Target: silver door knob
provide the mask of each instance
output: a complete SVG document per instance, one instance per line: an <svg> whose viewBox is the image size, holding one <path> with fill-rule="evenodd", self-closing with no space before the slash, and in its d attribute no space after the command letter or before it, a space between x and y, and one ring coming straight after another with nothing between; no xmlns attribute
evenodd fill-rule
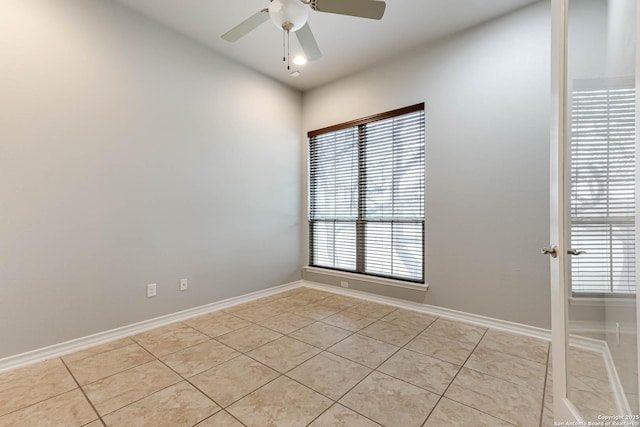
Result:
<svg viewBox="0 0 640 427"><path fill-rule="evenodd" d="M577 256L584 254L586 254L586 251L579 250L573 249L567 249L567 254Z"/></svg>
<svg viewBox="0 0 640 427"><path fill-rule="evenodd" d="M549 248L542 248L541 251L542 254L551 255L552 258L556 258L558 255L557 250L557 246L555 245L553 245Z"/></svg>

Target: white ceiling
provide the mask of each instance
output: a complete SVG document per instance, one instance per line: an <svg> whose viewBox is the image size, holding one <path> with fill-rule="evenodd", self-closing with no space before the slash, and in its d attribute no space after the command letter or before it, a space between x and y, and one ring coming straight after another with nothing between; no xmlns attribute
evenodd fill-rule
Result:
<svg viewBox="0 0 640 427"><path fill-rule="evenodd" d="M290 76L282 59L282 32L269 21L234 44L220 39L221 35L251 15L268 6L269 0L115 0L150 18L209 47L216 52L300 90L307 90L324 84L435 40L486 21L532 3L537 0L388 0L385 15L381 21L371 20L311 11L309 22L323 55L321 59L302 66L291 65L302 72L301 76L294 78ZM301 52L296 38L292 34L291 41L292 57Z"/></svg>

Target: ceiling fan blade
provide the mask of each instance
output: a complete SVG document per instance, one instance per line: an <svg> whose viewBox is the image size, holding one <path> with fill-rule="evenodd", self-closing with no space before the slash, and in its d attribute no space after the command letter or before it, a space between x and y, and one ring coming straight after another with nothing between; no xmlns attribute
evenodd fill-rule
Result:
<svg viewBox="0 0 640 427"><path fill-rule="evenodd" d="M227 41L231 42L235 42L246 35L253 30L268 20L269 20L269 16L268 9L264 9L259 12L253 15L221 36L221 38Z"/></svg>
<svg viewBox="0 0 640 427"><path fill-rule="evenodd" d="M307 60L311 61L316 60L322 57L322 54L314 36L308 23L308 21L304 26L297 30L295 33L300 44L306 56Z"/></svg>
<svg viewBox="0 0 640 427"><path fill-rule="evenodd" d="M386 5L385 1L369 0L315 0L315 4L312 0L312 6L315 11L353 16L379 20L383 17L385 11Z"/></svg>

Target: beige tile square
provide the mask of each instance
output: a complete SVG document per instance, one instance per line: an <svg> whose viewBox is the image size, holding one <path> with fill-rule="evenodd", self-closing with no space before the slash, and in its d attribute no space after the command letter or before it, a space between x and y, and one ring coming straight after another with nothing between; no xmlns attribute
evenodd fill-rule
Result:
<svg viewBox="0 0 640 427"><path fill-rule="evenodd" d="M211 417L202 422L194 427L245 427L241 423L225 411L220 411Z"/></svg>
<svg viewBox="0 0 640 427"><path fill-rule="evenodd" d="M287 312L293 312L301 309L308 306L313 303L308 302L310 301L298 299L294 297L289 297L282 300L276 302L277 305L283 310Z"/></svg>
<svg viewBox="0 0 640 427"><path fill-rule="evenodd" d="M547 362L547 358L549 346L548 342L541 340L524 336L504 332L493 329L489 329L479 345L479 348L486 348L494 350L543 364Z"/></svg>
<svg viewBox="0 0 640 427"><path fill-rule="evenodd" d="M545 380L546 370L546 365L485 348L479 347L471 355L469 359L465 364L465 367L506 380L519 385L527 386L539 391L543 389Z"/></svg>
<svg viewBox="0 0 640 427"><path fill-rule="evenodd" d="M291 378L332 399L337 400L371 372L371 369L336 355L327 352L323 352L294 369L287 374Z"/></svg>
<svg viewBox="0 0 640 427"><path fill-rule="evenodd" d="M365 301L353 306L348 308L347 310L361 315L367 317L379 319L391 313L396 310L396 307L369 301Z"/></svg>
<svg viewBox="0 0 640 427"><path fill-rule="evenodd" d="M319 320L332 315L342 310L338 308L326 306L322 304L312 304L298 309L294 309L292 312L303 316L311 318L315 320Z"/></svg>
<svg viewBox="0 0 640 427"><path fill-rule="evenodd" d="M365 317L358 314L346 311L342 311L323 319L322 318L322 322L334 326L354 332L355 332L369 325L375 321L375 319Z"/></svg>
<svg viewBox="0 0 640 427"><path fill-rule="evenodd" d="M215 312L183 321L188 325L201 332L211 337L216 337L250 325L251 323L238 317L222 312Z"/></svg>
<svg viewBox="0 0 640 427"><path fill-rule="evenodd" d="M436 320L438 316L402 309L398 309L381 318L381 320L398 325L398 326L422 330L428 326Z"/></svg>
<svg viewBox="0 0 640 427"><path fill-rule="evenodd" d="M143 334L131 337L152 354L158 357L173 353L186 348L211 339L209 337L199 332L185 324L177 324L179 325L164 333L148 335Z"/></svg>
<svg viewBox="0 0 640 427"><path fill-rule="evenodd" d="M242 355L238 357L219 365L193 377L190 380L193 384L215 401L218 404L225 407L257 389L280 375L276 371L246 356Z"/></svg>
<svg viewBox="0 0 640 427"><path fill-rule="evenodd" d="M179 382L181 378L158 360L145 364L83 386L84 391L100 415L105 415L132 403L168 386Z"/></svg>
<svg viewBox="0 0 640 427"><path fill-rule="evenodd" d="M313 422L308 427L380 427L380 425L339 404L335 404Z"/></svg>
<svg viewBox="0 0 640 427"><path fill-rule="evenodd" d="M255 301L251 301L229 307L222 310L225 313L234 314L240 311L244 311L250 309L258 308L267 305L257 300L253 300Z"/></svg>
<svg viewBox="0 0 640 427"><path fill-rule="evenodd" d="M593 391L588 391L570 388L568 392L569 398L578 410L583 418L587 421L595 422L600 421L597 416L608 414L617 414L616 406L613 400L613 395L610 393L601 393Z"/></svg>
<svg viewBox="0 0 640 427"><path fill-rule="evenodd" d="M339 402L345 406L385 426L391 426L416 427L421 426L438 401L438 396L420 388L378 372L373 372L345 396Z"/></svg>
<svg viewBox="0 0 640 427"><path fill-rule="evenodd" d="M129 338L122 338L99 345L91 347L63 356L62 359L67 363L83 359L87 357L94 356L104 352L106 352L127 346L135 343Z"/></svg>
<svg viewBox="0 0 640 427"><path fill-rule="evenodd" d="M608 384L609 380L608 375L603 356L597 353L572 347L569 350L567 358L568 359L569 369L573 377L588 377L600 380Z"/></svg>
<svg viewBox="0 0 640 427"><path fill-rule="evenodd" d="M487 329L477 326L461 322L440 318L438 318L424 331L431 334L471 344L477 344L483 336Z"/></svg>
<svg viewBox="0 0 640 427"><path fill-rule="evenodd" d="M317 322L299 330L289 335L292 337L307 343L320 348L325 349L351 335L351 332L329 325L319 322Z"/></svg>
<svg viewBox="0 0 640 427"><path fill-rule="evenodd" d="M443 427L462 426L485 427L511 427L514 425L479 411L446 398L442 398L428 419L424 427Z"/></svg>
<svg viewBox="0 0 640 427"><path fill-rule="evenodd" d="M266 304L270 304L275 302L277 301L278 303L291 297L293 295L287 292L281 292L276 294L275 294L255 300L256 303Z"/></svg>
<svg viewBox="0 0 640 427"><path fill-rule="evenodd" d="M221 342L239 351L244 353L267 343L281 337L281 334L258 325L251 325L246 327L215 338Z"/></svg>
<svg viewBox="0 0 640 427"><path fill-rule="evenodd" d="M361 330L359 334L380 340L400 347L406 344L418 334L421 330L400 326L380 320Z"/></svg>
<svg viewBox="0 0 640 427"><path fill-rule="evenodd" d="M353 306L362 302L362 300L360 299L342 295L333 295L321 300L321 304L325 306L340 310L340 311Z"/></svg>
<svg viewBox="0 0 640 427"><path fill-rule="evenodd" d="M132 344L112 350L104 352L75 361L68 361L67 365L79 384L83 385L151 361L156 359L152 355L137 344L132 342Z"/></svg>
<svg viewBox="0 0 640 427"><path fill-rule="evenodd" d="M74 389L77 385L59 358L47 361L9 371L0 374L0 416Z"/></svg>
<svg viewBox="0 0 640 427"><path fill-rule="evenodd" d="M470 344L423 332L406 345L407 349L427 355L456 364L461 365L465 362L473 350L476 345Z"/></svg>
<svg viewBox="0 0 640 427"><path fill-rule="evenodd" d="M51 398L0 417L0 427L19 427L23 426L52 427L79 427L99 418L93 410L79 389L76 389Z"/></svg>
<svg viewBox="0 0 640 427"><path fill-rule="evenodd" d="M332 404L331 400L285 377L281 377L245 397L228 408L229 412L247 426L252 427L279 426L305 426L318 416Z"/></svg>
<svg viewBox="0 0 640 427"><path fill-rule="evenodd" d="M142 332L129 338L134 338L147 339L155 337L171 332L182 329L184 328L185 324L181 322L174 322L169 324Z"/></svg>
<svg viewBox="0 0 640 427"><path fill-rule="evenodd" d="M254 307L243 310L234 311L234 315L238 317L242 318L251 322L259 322L284 312L282 308L278 306L277 302L275 303L267 304L262 306Z"/></svg>
<svg viewBox="0 0 640 427"><path fill-rule="evenodd" d="M187 378L207 370L240 355L240 353L225 345L214 340L210 340L171 354L161 357L161 360L181 375Z"/></svg>
<svg viewBox="0 0 640 427"><path fill-rule="evenodd" d="M530 388L518 385L466 368L462 369L446 392L445 397L506 421L526 427L539 426L542 404L542 391L536 392Z"/></svg>
<svg viewBox="0 0 640 427"><path fill-rule="evenodd" d="M568 372L570 377L569 382L569 388L574 389L585 391L591 391L605 395L609 395L613 393L613 391L608 380L581 375L579 375L572 371Z"/></svg>
<svg viewBox="0 0 640 427"><path fill-rule="evenodd" d="M332 293L308 288L295 295L295 298L305 301L309 303L313 303L325 300L329 297L337 295Z"/></svg>
<svg viewBox="0 0 640 427"><path fill-rule="evenodd" d="M288 334L315 322L313 319L292 313L284 313L268 319L259 323L260 325L276 331L283 334Z"/></svg>
<svg viewBox="0 0 640 427"><path fill-rule="evenodd" d="M319 353L321 350L315 347L292 338L285 336L255 349L248 353L249 356L282 373L284 373L290 370Z"/></svg>
<svg viewBox="0 0 640 427"><path fill-rule="evenodd" d="M383 362L399 349L399 347L374 339L356 334L329 348L328 351L374 369Z"/></svg>
<svg viewBox="0 0 640 427"><path fill-rule="evenodd" d="M155 393L116 411L104 417L105 423L111 427L128 427L132 426L141 427L176 426L192 426L220 410L221 408L187 382L183 381Z"/></svg>
<svg viewBox="0 0 640 427"><path fill-rule="evenodd" d="M394 355L380 366L378 370L389 375L425 389L440 395L443 394L459 370L460 366L418 353L402 349Z"/></svg>

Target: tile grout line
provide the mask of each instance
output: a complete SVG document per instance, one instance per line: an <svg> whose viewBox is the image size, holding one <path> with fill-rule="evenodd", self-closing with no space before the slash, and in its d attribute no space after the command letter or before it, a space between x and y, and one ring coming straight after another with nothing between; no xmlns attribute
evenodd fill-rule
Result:
<svg viewBox="0 0 640 427"><path fill-rule="evenodd" d="M73 363L85 360L91 357L95 357L112 351L120 350L124 348L133 344L137 344L137 342L133 341L130 336L120 338L94 346L88 347L71 353L65 354L59 357L61 360L65 357L69 356L73 354L85 351L103 345L107 345L121 340L126 341L124 340L129 340L132 342L124 344L120 346L99 352L94 354L88 355L79 359L74 360L70 363Z"/></svg>
<svg viewBox="0 0 640 427"><path fill-rule="evenodd" d="M277 338L250 350L245 352L235 349L233 350L239 351L243 355L267 367L277 373L279 375L274 378L266 383L237 399L225 407L220 406L228 413L233 416L234 415L230 412L226 409L250 395L267 386L278 379L283 377L295 382L308 389L328 399L333 402L328 408L321 412L318 416L320 416L330 408L337 402L325 395L316 391L309 387L286 375L286 373L282 373L263 363L257 360L247 353L263 346L273 342L283 337L288 337L295 340L321 350L320 352L290 369L287 373L304 363L316 356L326 351L326 350L290 336L290 335L298 330L291 332L288 334L283 334L282 337ZM304 327L298 329L302 329L315 323L319 323L321 321L313 319L314 322ZM343 340L351 336L356 333L349 331L347 331L351 333L346 337ZM306 305L314 304L317 302L313 302ZM317 417L310 421L311 424ZM327 317L330 317L326 315L323 319ZM254 324L258 324L251 322Z"/></svg>
<svg viewBox="0 0 640 427"><path fill-rule="evenodd" d="M368 368L368 369L372 369L371 372L364 377L353 386L350 388L337 399L335 401L336 404L339 404L359 415L364 417L378 424L378 422L348 406L342 405L339 401L343 398L359 385L373 373L376 372L388 375L377 370L380 366L390 359L401 350L405 347L401 346L395 351L386 359L379 364L378 364L376 368L371 368L367 366L343 356L337 355L335 356L341 357L352 362L357 363ZM421 330L416 336L416 337L422 333L440 317L436 317L436 318ZM322 415L332 407L329 407L315 418L308 424L310 424ZM386 315L393 313L399 309L397 308ZM328 351L328 349L325 351L333 355L336 355L333 353ZM408 341L406 345L413 340L413 338ZM351 336L356 334L358 332L354 332ZM408 384L406 381L402 381ZM412 384L411 385L418 387Z"/></svg>
<svg viewBox="0 0 640 427"><path fill-rule="evenodd" d="M301 385L310 390L323 396L324 396L323 394L318 392L307 386L287 376L286 373L281 373L278 371L267 365L265 365L261 362L250 355L247 353L261 347L269 344L277 340L286 336L288 337L288 335L284 334L282 336L263 344L262 344L257 347L252 349L245 352L239 350L235 348L229 346L220 341L219 341L215 338L211 337L210 336L211 340L215 340L215 341L233 349L233 350L238 352L240 354L228 360L217 365L216 366L218 366L229 361L234 359L242 355L243 355L267 367L272 370L278 374L276 377L252 391L246 394L235 400L231 403L225 407L217 402L202 390L192 383L189 378L191 378L194 376L187 378L185 377L166 364L163 360L161 360L159 356L157 356L154 354L140 343L132 338L131 338L135 343L141 347L150 354L158 361L161 363L173 372L175 373L186 382L188 383L212 401L223 410L228 413L235 419L235 416L228 411L226 409L251 394L257 391L278 379L282 377L285 377ZM294 369L317 355L328 351L319 347L314 346L310 344L300 340L296 340L316 348L320 349L321 351L315 355L312 356L301 363L297 365L293 368L287 371L288 372ZM115 410L116 411L112 411L112 413L125 407L138 402L141 400L167 388L172 386L176 384L172 384L168 386L156 391L133 402L131 402L124 406ZM261 326L257 323L246 319L240 318L250 323L251 325L248 325L242 328L239 328L235 330L228 332L227 334L229 334L237 331L243 329L252 325ZM339 327L336 327L351 333L349 335L343 339L332 345L332 346L337 344L337 343L341 342L354 335L358 332L357 331L355 332L349 331ZM399 347L398 350L397 350L384 361L381 363L383 363L397 353L402 347ZM352 306L346 308L339 311L338 313L339 313L343 311L347 311L348 308L353 307L353 306ZM327 398L333 402L337 403L339 402L335 401L327 396L325 396ZM183 350L179 350L175 352L169 354L174 354ZM321 321L319 320L315 321L313 323L317 323ZM322 415L326 410L319 414L318 416ZM370 419L362 414L358 414L360 415L366 417L364 418ZM189 325L185 325L192 328L192 329L196 329ZM396 311L398 309L394 309L391 313ZM363 380L367 377L370 375L370 374L364 377ZM187 348L194 347L192 346L188 346L190 347L185 347ZM328 410L333 404L326 409ZM233 314L227 313L233 316L235 316ZM201 374L200 372L199 374L193 375L195 376ZM347 391L347 393L352 390L351 389ZM352 361L352 362L356 363L360 364L357 362ZM376 370L374 369L371 371L373 372ZM226 334L222 334L224 335L219 335L221 336L226 335ZM295 339L294 337L290 337L290 338ZM339 398L341 398L345 395L343 395ZM215 413L211 415L211 416L215 415ZM198 423L200 423L205 420L203 420ZM281 313L277 315L284 314L282 313ZM324 318L329 317L328 315ZM428 326L423 329L423 330L427 328ZM346 360L351 360L347 358ZM211 369L215 367L215 366L213 367L209 369ZM367 368L371 369L372 368L367 367ZM216 413L217 413L221 411L217 411ZM236 316L234 317L238 317L240 316ZM330 325L328 326L332 326L334 325ZM167 332L167 334L169 333L171 332ZM358 384L362 381L362 380L361 380ZM358 385L356 383L356 385L354 387ZM206 369L205 371L202 372L206 372ZM292 333L296 331L291 332Z"/></svg>
<svg viewBox="0 0 640 427"><path fill-rule="evenodd" d="M94 411L103 426L106 426L106 424L102 418L101 414L98 412L92 401L91 401L86 393L78 381L75 377L70 369L62 358L60 358L60 360L63 365L76 384L78 388L81 392L86 400Z"/></svg>
<svg viewBox="0 0 640 427"><path fill-rule="evenodd" d="M194 384L189 380L199 374L194 375L188 378L182 375L176 371L168 365L162 360L158 359L162 364L175 373L185 382L189 384L217 406L220 408L220 409L204 419L197 422L194 427L208 419L223 411L227 413L242 424L244 426L245 424L241 422L234 416L230 412L226 411L226 408ZM244 354L239 352L240 354L228 360L217 365L218 366L222 364L235 359L243 355ZM171 385L162 389L163 390L176 384ZM159 390L151 394L154 394L162 390ZM216 366L209 368L212 369ZM149 396L149 395L144 398Z"/></svg>
<svg viewBox="0 0 640 427"><path fill-rule="evenodd" d="M444 397L446 393L454 382L459 374L462 370L464 366L478 347L480 343L485 336L489 329L486 329L474 347L465 360L460 366L460 367L448 385L438 399L436 403L429 413L422 425L424 427L427 422L429 418L433 413L435 409Z"/></svg>
<svg viewBox="0 0 640 427"><path fill-rule="evenodd" d="M487 328L485 332L469 355L460 367L460 368L445 390L438 402L434 407L423 425L424 426L433 412L444 396L459 374L462 370L464 368L475 371L488 376L507 382L511 384L518 385L502 378L497 377L493 375L487 374L465 366L465 365L471 357L480 344L482 340L487 333L491 328ZM514 424L495 415L490 414L482 410L469 405L458 401L447 396L446 398L459 404L467 407L484 414L497 419L511 425L515 425Z"/></svg>
<svg viewBox="0 0 640 427"><path fill-rule="evenodd" d="M223 412L228 415L240 424L241 426L246 427L246 424L242 423L239 419L234 416L224 408L221 408L221 410L204 419L200 421L191 427L197 427L202 424L208 420L213 418L215 416Z"/></svg>
<svg viewBox="0 0 640 427"><path fill-rule="evenodd" d="M547 382L549 369L550 351L550 345L548 345L547 350L547 360L545 366L545 373L543 386L543 390L541 406L540 415L540 421L539 426L542 427L544 410L545 405L546 391Z"/></svg>
<svg viewBox="0 0 640 427"><path fill-rule="evenodd" d="M75 390L76 389L70 389L51 396L35 402L31 403L27 405L11 411L0 415L0 419L11 414L18 412L30 407L40 404L49 400L55 398L59 397L65 394ZM55 358L53 359L48 359L51 360L55 360Z"/></svg>
<svg viewBox="0 0 640 427"><path fill-rule="evenodd" d="M330 405L330 406L319 414L315 418L311 420L309 424L313 423L314 421L328 410L333 406L339 402L337 401L349 392L361 382L368 377L372 373L370 373L357 383L345 393L339 397L339 399L335 400L288 376L287 377L286 373L283 374L267 365L266 366L279 374L279 376L266 383L249 393L245 395L228 405L228 407L243 399L249 395L257 391L271 383L276 380L282 377L289 379L314 392L320 395L325 397L334 403ZM332 325L328 325L344 330L350 333L349 335L337 342L324 349L305 342L294 337L291 337L287 334L283 335L301 342L321 350L321 352L311 357L288 371L287 373L311 359L316 356L325 352L332 354L334 353L328 352L328 348L329 348L339 343L356 334L358 332L354 332ZM263 363L255 359L246 353L241 353L244 355L264 365ZM347 408L360 415L371 420L370 418L363 415L357 412L350 408ZM337 311L339 312L333 314L337 314L343 311L347 311L349 307ZM358 364L364 366L357 362L352 361L346 357L345 359ZM320 320L315 321L314 323L325 323ZM266 345L276 340L273 340L263 345ZM400 348L389 357L389 358L393 356ZM398 309L394 309L392 312L396 311ZM322 319L329 317L331 316L326 316ZM371 372L375 372L374 368ZM262 347L261 346L255 347L257 348ZM360 304L354 304L354 306ZM373 369L368 367L367 367L369 369ZM311 326L313 323L312 324L307 326ZM313 304L318 302L314 302ZM251 351L256 349L252 349Z"/></svg>
<svg viewBox="0 0 640 427"><path fill-rule="evenodd" d="M243 395L226 406L224 406L217 402L206 393L195 385L189 379L184 377L176 372L180 376L186 381L212 401L221 408L222 411L224 411L237 420L243 425L245 425L230 412L226 409L253 393L265 387L269 384L273 382L282 377L290 378L269 366L257 360L247 353L263 346L273 342L288 335L284 334L281 334L282 336L268 342L260 345L252 349L245 352L227 345L220 341L214 338L211 338L218 342L222 344L226 345L239 353L239 355L229 360L235 359L241 356L244 356L253 360L260 364L265 366L278 374L278 375L264 384L257 388ZM261 326L258 323L243 319L249 322L253 325ZM314 355L304 361L303 363L312 358L316 356ZM231 333L244 328L240 328L236 330L228 333ZM220 364L215 366L218 366L229 361L225 361ZM209 370L209 369L198 374L194 375L195 376L200 374ZM167 366L168 368L173 370L171 367ZM296 340L302 342L304 341ZM215 367L209 368L213 369ZM264 328L269 329L263 326ZM311 345L306 343L304 344ZM318 348L313 346L311 347ZM284 313L280 313L279 315ZM317 321L313 322L316 323ZM271 316L274 317L276 316ZM227 334L222 334L225 335ZM314 391L316 390L311 390Z"/></svg>

